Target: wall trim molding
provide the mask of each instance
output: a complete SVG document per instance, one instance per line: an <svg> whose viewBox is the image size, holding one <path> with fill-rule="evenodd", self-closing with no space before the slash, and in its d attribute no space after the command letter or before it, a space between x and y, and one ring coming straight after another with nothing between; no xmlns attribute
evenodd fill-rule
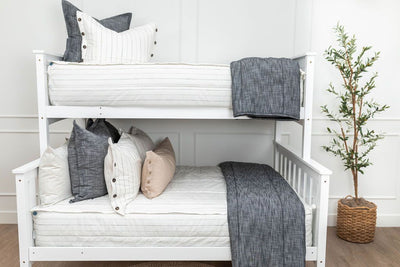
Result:
<svg viewBox="0 0 400 267"><path fill-rule="evenodd" d="M379 117L377 118L373 118L369 120L371 121L400 121L400 117ZM330 119L322 116L316 116L312 118L312 120L319 121L331 121Z"/></svg>
<svg viewBox="0 0 400 267"><path fill-rule="evenodd" d="M38 114L0 114L0 118L31 118L36 119L38 118ZM378 117L376 118L369 119L372 121L400 121L400 117ZM316 116L311 119L318 121L328 121L331 120L323 116Z"/></svg>
<svg viewBox="0 0 400 267"><path fill-rule="evenodd" d="M334 136L334 134L333 133L323 132L312 132L312 135L315 136ZM386 136L400 136L400 131L399 133L393 132L385 132L381 133L381 135ZM355 134L348 134L348 136L352 136Z"/></svg>
<svg viewBox="0 0 400 267"><path fill-rule="evenodd" d="M37 119L38 117L38 115L30 114L0 114L0 118L19 118L34 119L32 118Z"/></svg>
<svg viewBox="0 0 400 267"><path fill-rule="evenodd" d="M30 129L24 130L5 129L2 129L1 128L0 133L11 133L28 134L39 134L39 130ZM50 134L70 134L70 131L64 130L52 130L51 129Z"/></svg>
<svg viewBox="0 0 400 267"><path fill-rule="evenodd" d="M21 129L0 129L0 134L9 134L13 133L22 134L39 134L39 130L33 129L19 130ZM313 137L314 136L332 136L335 135L327 132L312 132ZM50 134L70 134L70 131L64 130L54 130L50 131ZM386 133L382 133L382 135L390 137L396 137L400 136L400 132L388 132ZM242 132L236 133L236 132L233 134L239 134L244 135L249 134L253 134L255 133L250 133ZM230 134L232 133L224 132L219 133L222 134ZM284 133L284 135L290 135L290 133ZM273 133L268 133L268 135L273 135Z"/></svg>
<svg viewBox="0 0 400 267"><path fill-rule="evenodd" d="M397 196L389 195L391 196L377 195L373 195L371 196L364 196L363 198L367 199L384 200L396 200L397 198ZM333 195L328 197L330 198L328 199L341 199L345 197L343 196L339 196Z"/></svg>
<svg viewBox="0 0 400 267"><path fill-rule="evenodd" d="M0 192L0 197L15 197L16 195L16 193L6 192Z"/></svg>
<svg viewBox="0 0 400 267"><path fill-rule="evenodd" d="M377 227L400 227L400 214L379 214L379 212L378 211L377 218ZM329 213L328 216L328 226L336 226L336 221L337 217L336 213Z"/></svg>

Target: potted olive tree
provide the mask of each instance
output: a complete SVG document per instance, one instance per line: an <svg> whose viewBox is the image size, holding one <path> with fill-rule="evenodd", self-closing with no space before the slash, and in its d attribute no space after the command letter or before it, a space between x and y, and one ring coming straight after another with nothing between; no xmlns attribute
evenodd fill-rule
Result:
<svg viewBox="0 0 400 267"><path fill-rule="evenodd" d="M337 36L337 47L330 46L325 52L325 58L339 71L342 81L340 88L336 88L331 82L327 90L338 99L338 108L334 112L325 105L321 107L323 111L331 121L337 122L337 129L327 127L327 131L333 135L331 142L328 146L322 146L325 150L339 157L343 162L345 169L351 171L354 187L354 196L348 196L338 201L337 230L337 235L344 240L360 243L367 243L373 241L376 227L376 205L360 197L358 192L359 174L364 174L364 169L372 164L368 158L369 154L375 147L377 143L383 136L368 128L366 123L378 113L387 109L388 105L380 105L368 96L374 88L377 74L367 75L370 69L380 56L378 51L368 58L367 54L372 47L368 46L357 49L355 36L350 36L339 23L334 29Z"/></svg>

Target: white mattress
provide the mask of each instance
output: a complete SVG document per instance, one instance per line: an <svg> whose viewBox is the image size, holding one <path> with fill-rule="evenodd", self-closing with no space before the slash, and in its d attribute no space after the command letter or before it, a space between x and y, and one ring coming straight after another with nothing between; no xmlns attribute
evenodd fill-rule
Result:
<svg viewBox="0 0 400 267"><path fill-rule="evenodd" d="M101 65L55 61L48 68L49 99L52 105L79 106L190 106L218 107L231 108L231 75L229 65L202 65L174 63L156 63L121 65Z"/></svg>
<svg viewBox="0 0 400 267"><path fill-rule="evenodd" d="M146 199L142 193L128 206L126 216L121 216L113 211L107 196L70 204L65 200L51 206L38 206L32 209L33 214L35 242L36 246L67 246L71 247L86 246L117 246L152 247L229 247L229 236L227 218L226 185L220 169L216 167L178 167L174 178L163 194L152 200ZM305 204L306 218L306 236L307 246L311 246L312 241L312 208Z"/></svg>

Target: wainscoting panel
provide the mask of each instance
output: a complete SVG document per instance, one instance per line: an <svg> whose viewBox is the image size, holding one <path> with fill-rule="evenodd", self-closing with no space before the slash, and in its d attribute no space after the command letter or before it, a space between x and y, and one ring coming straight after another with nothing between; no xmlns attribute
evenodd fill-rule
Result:
<svg viewBox="0 0 400 267"><path fill-rule="evenodd" d="M221 162L228 161L240 161L273 164L273 156L273 146L272 142L273 138L272 134L266 134L248 133L244 134L236 133L214 133L200 132L195 134L195 150L194 161L196 166L206 166L215 165Z"/></svg>

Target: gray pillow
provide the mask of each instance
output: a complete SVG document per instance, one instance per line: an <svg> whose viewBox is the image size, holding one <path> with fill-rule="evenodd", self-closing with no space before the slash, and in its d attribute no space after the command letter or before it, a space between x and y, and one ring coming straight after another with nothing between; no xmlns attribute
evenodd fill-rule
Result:
<svg viewBox="0 0 400 267"><path fill-rule="evenodd" d="M63 58L64 61L77 62L82 62L82 58L81 47L82 39L78 24L76 15L77 11L82 11L66 0L62 0L62 5L67 31L68 36L66 44L66 49ZM132 17L132 13L126 13L101 20L97 20L100 24L107 28L117 32L121 32L129 29Z"/></svg>
<svg viewBox="0 0 400 267"><path fill-rule="evenodd" d="M74 202L99 197L107 194L107 191L104 176L104 159L108 150L108 136L97 135L78 126L74 120L73 128L68 146L68 159L70 172L71 186L71 190L74 197L70 202Z"/></svg>
<svg viewBox="0 0 400 267"><path fill-rule="evenodd" d="M113 138L112 139L113 143L117 143L120 138L120 136L119 132L112 124L108 122L104 119L96 119L94 122L93 119L88 119L86 126L86 129L93 133L97 135L101 135L109 137Z"/></svg>

